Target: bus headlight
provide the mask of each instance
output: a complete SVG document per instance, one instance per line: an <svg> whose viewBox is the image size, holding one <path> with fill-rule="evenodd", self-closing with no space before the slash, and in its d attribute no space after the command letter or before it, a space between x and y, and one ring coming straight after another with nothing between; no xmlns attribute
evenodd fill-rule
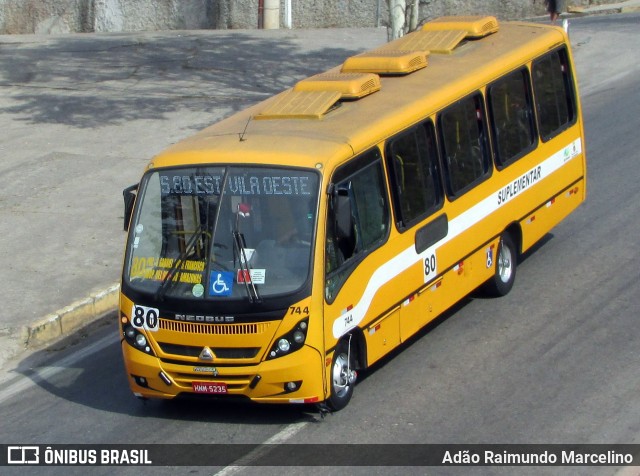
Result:
<svg viewBox="0 0 640 476"><path fill-rule="evenodd" d="M303 346L306 339L308 324L308 318L299 322L296 327L286 334L278 337L270 350L266 358L268 360L287 355L299 349Z"/></svg>
<svg viewBox="0 0 640 476"><path fill-rule="evenodd" d="M130 345L136 349L141 351L149 355L155 356L155 355L148 342L145 335L131 325L126 318L123 317L122 322L122 328L124 340Z"/></svg>
<svg viewBox="0 0 640 476"><path fill-rule="evenodd" d="M293 339L296 344L302 344L304 341L306 336L305 335L302 331L298 330L296 330L293 334Z"/></svg>
<svg viewBox="0 0 640 476"><path fill-rule="evenodd" d="M290 349L290 343L287 339L283 338L281 338L280 340L279 338L277 345L279 350L284 353L288 352Z"/></svg>
<svg viewBox="0 0 640 476"><path fill-rule="evenodd" d="M137 334L135 337L135 342L138 347L142 348L146 347L147 343L147 341L144 335L140 334Z"/></svg>

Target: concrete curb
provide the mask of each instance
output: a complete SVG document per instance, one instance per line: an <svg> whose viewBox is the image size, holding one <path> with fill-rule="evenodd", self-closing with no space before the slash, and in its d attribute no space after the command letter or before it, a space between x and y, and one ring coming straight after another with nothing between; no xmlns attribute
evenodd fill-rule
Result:
<svg viewBox="0 0 640 476"><path fill-rule="evenodd" d="M114 284L106 289L92 294L88 297L77 301L53 313L46 316L41 320L33 324L22 327L22 341L26 349L41 347L73 333L85 327L106 315L107 313L116 309L118 305L120 285Z"/></svg>
<svg viewBox="0 0 640 476"><path fill-rule="evenodd" d="M572 7L568 8L566 13L570 14L583 15L606 15L610 14L621 13L624 7L617 7L611 6L613 7L601 8L597 9L589 10L583 7Z"/></svg>

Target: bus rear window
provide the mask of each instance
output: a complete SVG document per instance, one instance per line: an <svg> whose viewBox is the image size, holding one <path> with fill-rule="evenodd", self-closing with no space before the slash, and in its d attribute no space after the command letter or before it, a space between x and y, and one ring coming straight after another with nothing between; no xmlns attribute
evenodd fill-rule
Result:
<svg viewBox="0 0 640 476"><path fill-rule="evenodd" d="M567 51L563 48L548 54L534 62L532 69L533 84L540 135L543 141L549 140L576 121L576 104L574 91L572 87L572 80Z"/></svg>

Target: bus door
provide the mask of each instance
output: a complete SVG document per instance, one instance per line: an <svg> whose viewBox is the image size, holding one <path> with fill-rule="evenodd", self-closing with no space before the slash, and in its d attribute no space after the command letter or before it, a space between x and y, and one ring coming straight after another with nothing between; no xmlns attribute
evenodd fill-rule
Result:
<svg viewBox="0 0 640 476"><path fill-rule="evenodd" d="M399 279L396 269L392 270L394 251L387 245L390 229L390 210L383 163L381 153L376 147L338 168L332 177L330 189L326 229L325 272L325 298L326 340L328 348L338 347L341 341L354 343L356 338L360 351L366 347L366 355L360 355L360 365L365 366L400 343L396 293L394 278Z"/></svg>

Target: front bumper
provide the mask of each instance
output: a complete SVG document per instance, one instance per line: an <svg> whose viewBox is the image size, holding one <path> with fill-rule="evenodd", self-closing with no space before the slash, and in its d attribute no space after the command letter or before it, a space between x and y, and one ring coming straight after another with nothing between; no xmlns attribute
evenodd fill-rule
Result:
<svg viewBox="0 0 640 476"><path fill-rule="evenodd" d="M289 355L262 362L256 365L218 366L211 362L164 362L160 359L137 350L123 340L122 349L130 387L135 395L142 398L159 398L168 399L187 394L197 394L192 387L192 382L207 383L214 385L222 383L226 386L227 393L212 395L221 398L245 397L257 402L268 403L310 403L325 400L325 393L323 359L316 349L305 346ZM297 386L292 392L286 385L292 382Z"/></svg>

